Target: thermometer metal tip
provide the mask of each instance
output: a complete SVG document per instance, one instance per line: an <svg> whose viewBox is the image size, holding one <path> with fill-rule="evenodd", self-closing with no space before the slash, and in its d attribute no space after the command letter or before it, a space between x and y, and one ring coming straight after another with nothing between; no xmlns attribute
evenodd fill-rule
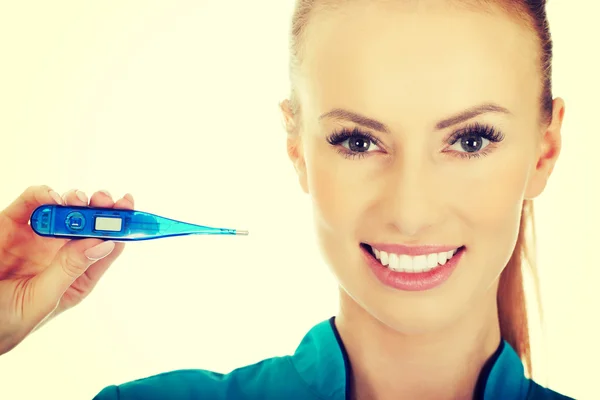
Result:
<svg viewBox="0 0 600 400"><path fill-rule="evenodd" d="M236 230L236 235L244 235L246 236L250 233L246 230Z"/></svg>

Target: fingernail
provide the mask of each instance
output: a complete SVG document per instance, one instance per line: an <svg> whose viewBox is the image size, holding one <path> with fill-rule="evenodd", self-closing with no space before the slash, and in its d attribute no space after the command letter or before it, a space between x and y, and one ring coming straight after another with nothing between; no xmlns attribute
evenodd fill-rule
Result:
<svg viewBox="0 0 600 400"><path fill-rule="evenodd" d="M63 204L62 198L61 197L58 193L53 190L52 189L49 193L49 194L54 201L58 204Z"/></svg>
<svg viewBox="0 0 600 400"><path fill-rule="evenodd" d="M104 194L110 198L112 198L112 195L106 190L100 190L99 192L103 193Z"/></svg>
<svg viewBox="0 0 600 400"><path fill-rule="evenodd" d="M132 195L130 193L126 193L123 197L123 198L128 200L129 201L133 203L134 200Z"/></svg>
<svg viewBox="0 0 600 400"><path fill-rule="evenodd" d="M75 193L77 191L74 189L72 189L62 194L62 199L64 204L68 204L68 198L71 193Z"/></svg>
<svg viewBox="0 0 600 400"><path fill-rule="evenodd" d="M85 256L92 261L96 261L105 257L112 252L115 246L115 243L111 241L106 241L85 251Z"/></svg>
<svg viewBox="0 0 600 400"><path fill-rule="evenodd" d="M88 201L88 199L84 192L77 190L76 193L77 198L83 202L87 203Z"/></svg>

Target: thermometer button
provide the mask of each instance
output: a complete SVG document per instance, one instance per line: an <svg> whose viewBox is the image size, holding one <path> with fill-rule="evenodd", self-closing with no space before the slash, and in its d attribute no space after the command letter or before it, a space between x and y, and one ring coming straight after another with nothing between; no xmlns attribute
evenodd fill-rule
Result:
<svg viewBox="0 0 600 400"><path fill-rule="evenodd" d="M83 215L79 212L72 212L66 216L66 226L70 229L74 231L79 231L83 229L85 225L85 219Z"/></svg>

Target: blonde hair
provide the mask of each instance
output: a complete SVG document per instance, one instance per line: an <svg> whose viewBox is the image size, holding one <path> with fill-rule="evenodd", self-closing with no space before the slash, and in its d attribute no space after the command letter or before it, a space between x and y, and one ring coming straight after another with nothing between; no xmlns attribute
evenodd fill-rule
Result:
<svg viewBox="0 0 600 400"><path fill-rule="evenodd" d="M537 272L534 254L535 250L535 238L533 204L529 199L523 202L518 238L513 253L500 278L497 299L501 335L515 350L523 362L528 376L532 375L529 323L523 275L525 264L529 266L538 305L541 317L541 307ZM540 96L540 123L550 124L552 115L551 64L552 58L552 44L546 12L546 0L448 0L482 7L494 4L507 13L515 17L536 33L540 45L539 60L542 79L542 88ZM290 41L290 76L292 85L290 97L291 111L295 118L294 130L300 129L300 106L294 86L294 77L300 66L304 34L311 16L320 9L333 7L347 0L297 0L292 19Z"/></svg>

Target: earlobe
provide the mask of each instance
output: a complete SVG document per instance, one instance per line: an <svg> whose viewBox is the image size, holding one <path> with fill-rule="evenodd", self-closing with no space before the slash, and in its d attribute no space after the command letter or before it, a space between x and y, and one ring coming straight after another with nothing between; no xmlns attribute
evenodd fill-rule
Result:
<svg viewBox="0 0 600 400"><path fill-rule="evenodd" d="M558 98L553 101L552 121L541 138L538 156L536 162L535 168L529 182L527 190L524 197L529 200L537 197L542 193L545 188L549 178L553 171L561 150L561 130L564 117L565 107L564 100Z"/></svg>
<svg viewBox="0 0 600 400"><path fill-rule="evenodd" d="M306 166L302 149L301 138L296 126L294 117L289 100L285 100L279 104L282 114L284 126L288 135L287 142L287 153L293 165L298 176L299 182L304 192L308 194L308 188L306 172Z"/></svg>
<svg viewBox="0 0 600 400"><path fill-rule="evenodd" d="M304 159L300 137L288 137L287 142L287 152L290 159L298 176L299 182L301 186L303 191L308 194L309 193L308 189L306 169L306 164Z"/></svg>

